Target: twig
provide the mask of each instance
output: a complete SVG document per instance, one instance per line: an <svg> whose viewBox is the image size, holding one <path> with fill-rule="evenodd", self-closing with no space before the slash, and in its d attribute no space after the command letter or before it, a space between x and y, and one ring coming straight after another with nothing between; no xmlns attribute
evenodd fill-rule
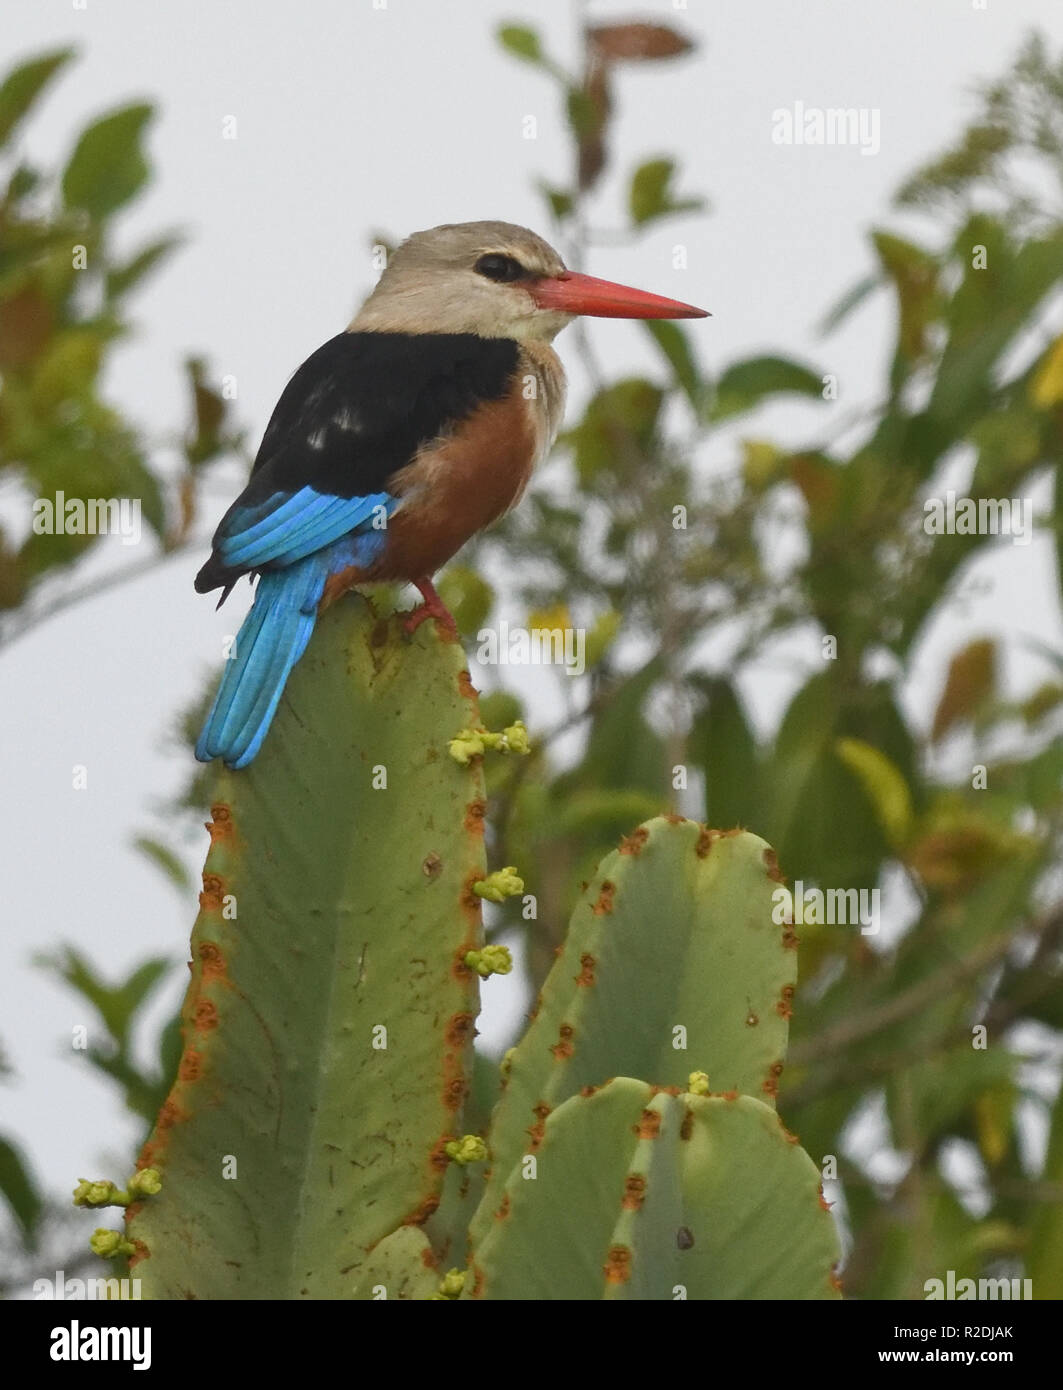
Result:
<svg viewBox="0 0 1063 1390"><path fill-rule="evenodd" d="M0 638L0 650L7 650L24 635L37 629L50 619L66 609L145 575L160 567L176 556L203 545L203 541L197 538L185 541L145 561L118 569L73 591L69 591L51 603L30 614Z"/></svg>
<svg viewBox="0 0 1063 1390"><path fill-rule="evenodd" d="M839 1053L847 1047L912 1016L937 999L945 995L1003 957L1014 943L1016 935L1013 930L990 938L970 953L941 970L917 982L896 996L861 1016L849 1018L794 1046L790 1055L791 1065L805 1065Z"/></svg>

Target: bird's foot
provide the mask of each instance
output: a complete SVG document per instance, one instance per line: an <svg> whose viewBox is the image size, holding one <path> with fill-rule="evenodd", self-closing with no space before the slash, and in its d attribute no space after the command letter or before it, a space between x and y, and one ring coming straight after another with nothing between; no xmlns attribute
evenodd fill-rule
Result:
<svg viewBox="0 0 1063 1390"><path fill-rule="evenodd" d="M434 618L445 636L452 640L458 640L457 623L428 578L413 582L425 601L405 615L403 624L407 632L411 634L427 619Z"/></svg>

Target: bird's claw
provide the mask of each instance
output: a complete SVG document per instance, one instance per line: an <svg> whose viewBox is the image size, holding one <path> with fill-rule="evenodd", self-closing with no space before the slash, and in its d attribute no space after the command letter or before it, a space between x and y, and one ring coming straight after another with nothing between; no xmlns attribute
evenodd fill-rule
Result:
<svg viewBox="0 0 1063 1390"><path fill-rule="evenodd" d="M434 618L438 626L451 640L457 640L458 634L456 621L431 584L426 581L415 585L423 595L424 601L404 616L403 625L407 633L413 634L423 622L430 618Z"/></svg>

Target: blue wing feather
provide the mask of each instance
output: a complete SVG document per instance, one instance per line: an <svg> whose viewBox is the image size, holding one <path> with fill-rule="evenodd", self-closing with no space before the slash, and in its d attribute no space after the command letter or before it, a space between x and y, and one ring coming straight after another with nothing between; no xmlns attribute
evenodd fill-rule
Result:
<svg viewBox="0 0 1063 1390"><path fill-rule="evenodd" d="M320 493L307 485L291 496L279 493L245 512L241 507L232 510L225 533L216 540L216 552L225 565L256 569L266 566L287 566L329 545L372 519L378 507L389 517L398 505L396 499L386 492L376 492L365 496L345 498Z"/></svg>
<svg viewBox="0 0 1063 1390"><path fill-rule="evenodd" d="M362 530L351 531L348 523L342 535L323 546L316 540L310 553L302 551L312 537L326 536L339 519L339 513L332 510L322 528L320 510L306 535L290 528L270 539L267 532L259 533L259 545L284 546L285 567L264 569L259 578L254 601L237 637L235 654L229 662L194 752L201 762L220 756L232 768L243 768L256 756L270 726L290 672L304 652L316 622L318 608L329 576L355 565L368 567L386 544L386 531L367 526L376 506L383 506L390 516L399 503L387 493L374 496L350 501L361 503ZM358 512L357 508L343 511L346 518ZM273 549L274 564L280 563L277 549Z"/></svg>

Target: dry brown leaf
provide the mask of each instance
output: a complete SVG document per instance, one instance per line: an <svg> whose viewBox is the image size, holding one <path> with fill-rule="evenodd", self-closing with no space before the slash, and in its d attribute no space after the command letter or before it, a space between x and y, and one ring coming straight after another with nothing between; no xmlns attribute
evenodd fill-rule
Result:
<svg viewBox="0 0 1063 1390"><path fill-rule="evenodd" d="M935 714L930 739L936 743L955 725L971 718L981 704L994 692L996 684L996 643L991 639L978 639L955 654L950 663L944 687Z"/></svg>
<svg viewBox="0 0 1063 1390"><path fill-rule="evenodd" d="M587 37L605 58L618 61L637 61L670 58L690 51L694 46L692 42L670 27L663 25L637 22L588 27Z"/></svg>

